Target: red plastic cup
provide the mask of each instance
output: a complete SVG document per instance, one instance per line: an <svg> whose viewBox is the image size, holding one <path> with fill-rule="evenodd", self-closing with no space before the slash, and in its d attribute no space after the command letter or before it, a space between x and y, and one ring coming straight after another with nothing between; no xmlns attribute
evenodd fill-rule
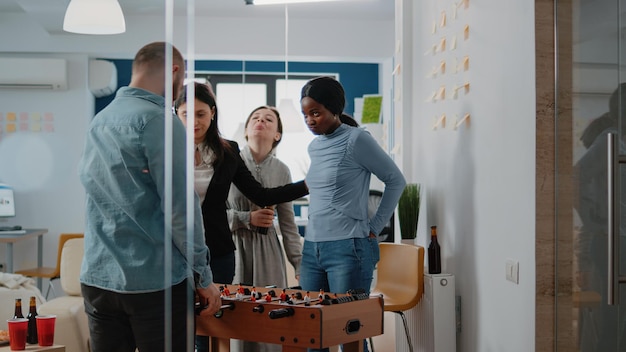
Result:
<svg viewBox="0 0 626 352"><path fill-rule="evenodd" d="M28 319L22 318L18 318L16 319L11 319L7 320L8 328L9 331L10 347L11 350L25 350L26 343L26 339L28 324Z"/></svg>
<svg viewBox="0 0 626 352"><path fill-rule="evenodd" d="M54 342L55 323L56 319L56 315L37 315L36 320L38 335L38 342L39 346L52 346Z"/></svg>

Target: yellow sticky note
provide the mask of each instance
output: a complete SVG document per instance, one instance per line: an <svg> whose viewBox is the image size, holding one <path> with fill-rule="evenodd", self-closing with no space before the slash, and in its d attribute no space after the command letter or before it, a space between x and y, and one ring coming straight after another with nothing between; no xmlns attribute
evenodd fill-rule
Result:
<svg viewBox="0 0 626 352"><path fill-rule="evenodd" d="M14 112L8 112L7 115L7 121L16 121L16 113Z"/></svg>
<svg viewBox="0 0 626 352"><path fill-rule="evenodd" d="M34 132L41 132L41 124L39 123L33 123L31 126L31 131Z"/></svg>
<svg viewBox="0 0 626 352"><path fill-rule="evenodd" d="M438 46L438 51L441 52L445 51L446 47L446 39L445 37L441 39Z"/></svg>
<svg viewBox="0 0 626 352"><path fill-rule="evenodd" d="M439 72L440 70L441 74L444 74L445 73L446 65L446 63L443 59L440 63L439 68Z"/></svg>
<svg viewBox="0 0 626 352"><path fill-rule="evenodd" d="M466 71L469 69L469 57L467 56L466 55L463 59L462 63L463 65L463 70Z"/></svg>
<svg viewBox="0 0 626 352"><path fill-rule="evenodd" d="M41 121L41 114L39 112L35 112L31 114L31 117L33 121Z"/></svg>
<svg viewBox="0 0 626 352"><path fill-rule="evenodd" d="M445 86L441 86L437 93L437 99L440 100L445 100L446 93Z"/></svg>
<svg viewBox="0 0 626 352"><path fill-rule="evenodd" d="M467 23L464 27L463 32L464 40L468 40L469 36L469 31L470 29L468 24Z"/></svg>

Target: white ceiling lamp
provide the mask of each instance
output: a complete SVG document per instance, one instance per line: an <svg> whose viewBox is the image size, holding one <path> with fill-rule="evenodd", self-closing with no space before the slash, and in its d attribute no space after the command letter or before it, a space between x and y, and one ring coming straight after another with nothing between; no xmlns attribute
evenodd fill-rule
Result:
<svg viewBox="0 0 626 352"><path fill-rule="evenodd" d="M338 0L245 0L246 5L266 5L285 4L306 3L321 2L336 1L340 1Z"/></svg>
<svg viewBox="0 0 626 352"><path fill-rule="evenodd" d="M277 108L281 116L283 127L283 132L297 133L306 131L302 116L295 107L294 101L290 98L285 97L280 100ZM288 79L288 33L289 29L288 14L288 5L285 3L285 88L286 96L289 90Z"/></svg>
<svg viewBox="0 0 626 352"><path fill-rule="evenodd" d="M124 16L121 7L117 0L71 0L65 14L63 26L63 31L82 34L100 35L117 34L124 33L126 29Z"/></svg>

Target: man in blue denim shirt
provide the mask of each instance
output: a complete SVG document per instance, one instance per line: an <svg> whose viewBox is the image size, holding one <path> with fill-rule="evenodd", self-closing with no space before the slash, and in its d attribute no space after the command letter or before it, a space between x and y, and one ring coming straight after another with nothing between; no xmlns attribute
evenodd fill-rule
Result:
<svg viewBox="0 0 626 352"><path fill-rule="evenodd" d="M85 235L85 253L80 276L85 306L89 321L91 352L127 351L163 351L165 344L165 289L172 288L171 342L173 351L186 351L187 329L188 293L193 283L200 300L209 306L200 314L204 316L215 313L220 305L219 291L212 280L198 199L195 194L193 253L187 253L186 222L186 179L185 156L185 130L179 119L165 111L165 75L166 43L156 42L145 46L135 55L130 85L119 89L114 100L93 118L87 134L84 153L79 166L79 174L87 196L87 221ZM172 203L172 237L169 243L164 224L165 190L165 121L169 117L173 121L173 171L171 177L173 198ZM173 97L177 97L183 86L184 62L180 52L172 46ZM163 261L167 245L172 247L171 264ZM171 274L171 282L165 282L166 270Z"/></svg>

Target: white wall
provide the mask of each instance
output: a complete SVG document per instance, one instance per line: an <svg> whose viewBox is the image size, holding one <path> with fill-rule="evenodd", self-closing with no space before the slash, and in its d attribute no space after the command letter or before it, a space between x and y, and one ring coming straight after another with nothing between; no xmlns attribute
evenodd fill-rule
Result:
<svg viewBox="0 0 626 352"><path fill-rule="evenodd" d="M8 113L25 114L29 117L17 125L24 123L29 131L5 132L0 133L0 181L14 186L16 195L16 217L7 224L18 224L28 228L48 228L49 232L44 238L44 265L55 266L58 246L58 234L65 232L82 232L84 228L84 193L78 179L76 166L82 150L85 129L93 113L93 97L87 89L87 56L75 54L67 55L50 54L46 57L62 57L67 59L69 86L67 91L19 90L2 90L0 96L0 112L6 120ZM15 243L14 268L37 267L36 254L36 239ZM5 250L0 250L0 261L5 262ZM0 126L4 127L7 121L0 121ZM31 55L22 54L18 57L27 57Z"/></svg>
<svg viewBox="0 0 626 352"><path fill-rule="evenodd" d="M534 346L535 330L535 125L534 3L496 0L470 1L469 9L457 8L457 18L453 19L453 6L461 1L444 0L413 2L412 31L402 43L404 48L411 47L411 59L404 62L404 72L412 71L412 96L403 98L412 100L411 111L404 114L404 122L412 127L403 136L403 163L411 166L407 173L409 181L422 183L426 191L425 213L420 219L417 242L426 246L429 241L429 227L437 224L443 259L443 270L456 275L457 294L462 297L462 331L458 341L459 351L528 351L529 346ZM507 257L519 261L519 285L505 280L505 261ZM469 70L452 73L452 67L467 55L470 61ZM466 113L471 113L470 127L463 125L454 130L455 114L460 118ZM446 86L446 99L434 102L425 101L442 86ZM457 99L452 98L452 87L470 82L470 91L466 95L460 90ZM446 60L446 73L427 78L429 74L442 60ZM424 54L445 36L446 51ZM441 114L446 114L446 127L433 130L432 125ZM463 40L463 28L469 24L469 40ZM445 27L440 27L442 12L447 14ZM451 44L456 35L457 47L452 51ZM409 0L397 0L408 6ZM436 33L432 33L433 24L437 24Z"/></svg>
<svg viewBox="0 0 626 352"><path fill-rule="evenodd" d="M164 19L159 16L127 17L127 33L110 36L91 36L65 33L57 34L49 34L30 18L26 15L0 14L0 47L3 52L57 52L89 54L94 57L101 56L116 58L132 58L138 49L149 42L164 40ZM393 21L361 21L322 19L302 19L294 18L289 20L289 59L349 62L377 62L390 58L393 54L394 43ZM202 59L222 58L245 59L263 59L284 60L285 51L284 18L267 19L263 18L216 18L204 17L195 19L196 28L195 37L195 56ZM187 43L186 27L188 21L183 17L175 17L174 22L174 44L185 54Z"/></svg>

